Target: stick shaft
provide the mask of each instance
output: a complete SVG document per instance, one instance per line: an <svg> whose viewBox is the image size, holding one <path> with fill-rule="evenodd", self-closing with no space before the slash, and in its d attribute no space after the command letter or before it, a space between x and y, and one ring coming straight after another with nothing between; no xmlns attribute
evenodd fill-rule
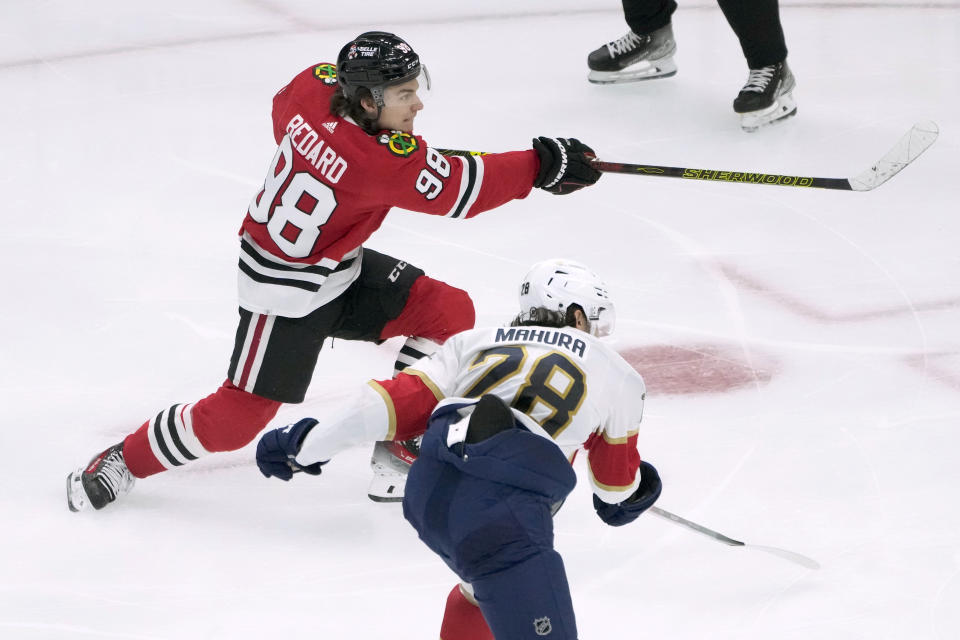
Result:
<svg viewBox="0 0 960 640"><path fill-rule="evenodd" d="M640 174L653 177L668 177L707 181L734 182L738 183L846 190L853 190L849 180L840 178L824 178L778 174L733 171L713 169L701 169L652 165L643 165L601 161L597 160L592 163L598 170L609 173Z"/></svg>
<svg viewBox="0 0 960 640"><path fill-rule="evenodd" d="M633 164L595 160L592 164L597 170L607 173L636 174L654 177L669 177L708 181L735 182L740 183L845 190L853 190L849 180L838 178L824 178L749 172L740 172L712 169L695 169L691 168ZM479 156L488 155L486 152L451 149L436 149L444 156Z"/></svg>
<svg viewBox="0 0 960 640"><path fill-rule="evenodd" d="M648 510L653 514L697 532L730 546L745 546L744 542L737 540L731 538L713 530L698 524L658 507L654 506Z"/></svg>
<svg viewBox="0 0 960 640"><path fill-rule="evenodd" d="M911 163L937 139L939 130L934 121L917 122L888 152L868 169L851 178L827 178L755 172L750 172L634 164L595 160L591 163L598 170L604 172L722 182L748 184L757 184L852 191L869 191L884 183ZM466 155L482 156L487 152L446 149L436 149L443 155L468 156Z"/></svg>

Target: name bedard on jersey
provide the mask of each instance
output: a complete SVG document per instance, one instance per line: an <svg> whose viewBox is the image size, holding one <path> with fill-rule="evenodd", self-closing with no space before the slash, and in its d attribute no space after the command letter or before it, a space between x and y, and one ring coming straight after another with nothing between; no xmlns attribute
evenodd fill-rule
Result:
<svg viewBox="0 0 960 640"><path fill-rule="evenodd" d="M301 114L297 113L290 120L286 126L286 130L289 135L294 149L324 177L332 184L336 184L348 168L348 163L324 140L320 136ZM331 134L335 129L337 121L321 123Z"/></svg>

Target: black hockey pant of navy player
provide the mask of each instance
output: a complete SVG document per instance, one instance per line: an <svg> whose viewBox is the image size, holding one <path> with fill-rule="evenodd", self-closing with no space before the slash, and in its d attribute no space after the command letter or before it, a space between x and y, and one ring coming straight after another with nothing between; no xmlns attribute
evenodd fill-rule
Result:
<svg viewBox="0 0 960 640"><path fill-rule="evenodd" d="M563 501L574 487L577 480L569 462L555 444L516 425L475 444L446 445L449 426L460 419L455 409L466 405L442 406L431 416L418 459L413 463L407 479L403 506L404 514L424 542L463 580L470 583L485 619L496 639L577 640L576 623L567 579L560 555L554 550L551 505Z"/></svg>

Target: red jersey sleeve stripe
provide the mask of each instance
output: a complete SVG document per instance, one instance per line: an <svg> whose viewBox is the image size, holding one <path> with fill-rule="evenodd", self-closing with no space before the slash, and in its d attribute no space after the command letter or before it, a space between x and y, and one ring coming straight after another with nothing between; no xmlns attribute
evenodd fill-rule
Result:
<svg viewBox="0 0 960 640"><path fill-rule="evenodd" d="M605 490L617 492L633 485L635 481L640 462L640 458L637 448L637 434L633 433L621 442L610 443L606 438L595 435L585 444L588 451L588 467L596 485Z"/></svg>
<svg viewBox="0 0 960 640"><path fill-rule="evenodd" d="M634 438L634 443L636 443L639 430L635 430L633 431L629 431L625 437L612 437L605 433L601 434L603 439L607 444L613 445L628 444L630 438Z"/></svg>
<svg viewBox="0 0 960 640"><path fill-rule="evenodd" d="M427 374L411 367L408 367L402 372L406 374L415 376L421 380L426 387L428 387L433 394L437 402L443 400L446 396L439 388L429 377Z"/></svg>
<svg viewBox="0 0 960 640"><path fill-rule="evenodd" d="M380 394L386 404L390 421L387 439L403 441L421 434L426 430L427 421L437 403L436 392L420 376L408 374L409 368L392 379L367 383Z"/></svg>
<svg viewBox="0 0 960 640"><path fill-rule="evenodd" d="M592 483L598 488L611 493L625 493L634 489L633 482L620 485L613 485L604 483L597 480L593 473L592 467L587 466L589 471L590 471Z"/></svg>

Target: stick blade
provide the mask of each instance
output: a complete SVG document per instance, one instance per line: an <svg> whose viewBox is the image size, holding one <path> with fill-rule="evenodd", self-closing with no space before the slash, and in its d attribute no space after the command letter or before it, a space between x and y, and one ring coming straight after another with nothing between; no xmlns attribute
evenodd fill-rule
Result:
<svg viewBox="0 0 960 640"><path fill-rule="evenodd" d="M820 569L820 564L815 560L801 554L780 548L760 545L749 544L745 544L744 548L752 549L762 551L800 565L806 568L814 570Z"/></svg>
<svg viewBox="0 0 960 640"><path fill-rule="evenodd" d="M853 191L867 191L876 188L898 173L934 143L938 136L939 132L938 126L932 121L917 122L900 140L896 145L871 167L859 175L848 180Z"/></svg>

